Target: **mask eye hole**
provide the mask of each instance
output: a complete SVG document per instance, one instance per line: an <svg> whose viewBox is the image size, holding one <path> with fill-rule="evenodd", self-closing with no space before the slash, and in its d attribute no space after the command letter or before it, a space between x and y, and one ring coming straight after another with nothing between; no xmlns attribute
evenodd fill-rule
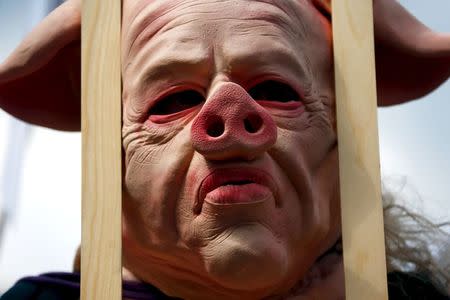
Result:
<svg viewBox="0 0 450 300"><path fill-rule="evenodd" d="M204 98L202 94L194 90L186 90L184 91L176 92L165 97L161 99L150 109L149 114L150 116L155 115L169 115L180 112L198 105L204 101Z"/></svg>
<svg viewBox="0 0 450 300"><path fill-rule="evenodd" d="M287 84L272 80L269 80L259 83L247 91L255 101L271 101L280 102L284 103L294 101L300 101L300 96L292 87Z"/></svg>

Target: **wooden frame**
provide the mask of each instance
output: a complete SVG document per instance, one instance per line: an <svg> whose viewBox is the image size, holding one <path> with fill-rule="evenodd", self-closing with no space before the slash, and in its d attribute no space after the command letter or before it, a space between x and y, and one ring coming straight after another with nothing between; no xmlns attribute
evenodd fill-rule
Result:
<svg viewBox="0 0 450 300"><path fill-rule="evenodd" d="M122 196L121 155L121 80L120 57L121 0L84 0L82 11L82 165L82 204L81 299L88 300L108 300L121 299L122 294L121 273L122 268L121 257L121 200Z"/></svg>
<svg viewBox="0 0 450 300"><path fill-rule="evenodd" d="M387 299L385 255L380 179L377 123L372 0L334 0L333 5L333 29L339 146L343 242L345 271L346 299L353 300ZM120 46L121 0L87 0L83 2L82 49L82 116L83 148L82 210L81 299L121 299L121 115Z"/></svg>
<svg viewBox="0 0 450 300"><path fill-rule="evenodd" d="M373 11L372 0L335 0L332 6L336 104L338 136L343 247L346 293L346 299L356 300L387 299L387 274L386 267L380 171L378 133L374 42Z"/></svg>

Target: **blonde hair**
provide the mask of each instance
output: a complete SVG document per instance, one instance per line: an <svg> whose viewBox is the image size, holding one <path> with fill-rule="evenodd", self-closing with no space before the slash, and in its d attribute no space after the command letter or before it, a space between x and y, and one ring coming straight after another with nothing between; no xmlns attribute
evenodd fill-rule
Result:
<svg viewBox="0 0 450 300"><path fill-rule="evenodd" d="M390 189L383 185L383 195L384 221L387 266L388 272L396 271L405 272L410 272L427 276L437 289L446 295L450 294L450 231L446 231L445 227L450 227L450 222L436 224L403 203L401 194Z"/></svg>

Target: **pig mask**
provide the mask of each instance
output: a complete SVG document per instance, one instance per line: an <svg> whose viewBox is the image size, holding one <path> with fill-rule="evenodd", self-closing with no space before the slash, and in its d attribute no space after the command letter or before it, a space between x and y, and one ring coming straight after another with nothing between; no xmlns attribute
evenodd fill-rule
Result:
<svg viewBox="0 0 450 300"><path fill-rule="evenodd" d="M123 208L123 265L139 279L153 284L169 295L193 299L258 299L271 296L300 299L335 299L344 297L342 259L334 249L340 237L337 146L334 119L334 97L329 3L325 1L299 0L285 1L169 1L129 0L123 2L122 47L124 183ZM44 20L0 67L0 104L6 111L29 122L63 130L79 130L80 1L69 0ZM374 1L379 105L400 103L422 96L443 82L450 75L450 37L431 32L393 0Z"/></svg>

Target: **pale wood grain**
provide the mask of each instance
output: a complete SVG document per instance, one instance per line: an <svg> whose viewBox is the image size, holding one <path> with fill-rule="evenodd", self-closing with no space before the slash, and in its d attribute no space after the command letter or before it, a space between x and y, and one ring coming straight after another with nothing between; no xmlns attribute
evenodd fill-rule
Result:
<svg viewBox="0 0 450 300"><path fill-rule="evenodd" d="M121 136L121 102L120 45L121 1L117 0L84 0L83 4L82 23L82 146L83 153L82 186L82 241L81 264L81 299L88 300L114 300L122 298L121 273Z"/></svg>
<svg viewBox="0 0 450 300"><path fill-rule="evenodd" d="M388 299L387 292L384 234L381 191L378 135L374 45L372 0L333 0L332 5L332 13L335 71L340 172L341 201L346 300L373 300Z"/></svg>

